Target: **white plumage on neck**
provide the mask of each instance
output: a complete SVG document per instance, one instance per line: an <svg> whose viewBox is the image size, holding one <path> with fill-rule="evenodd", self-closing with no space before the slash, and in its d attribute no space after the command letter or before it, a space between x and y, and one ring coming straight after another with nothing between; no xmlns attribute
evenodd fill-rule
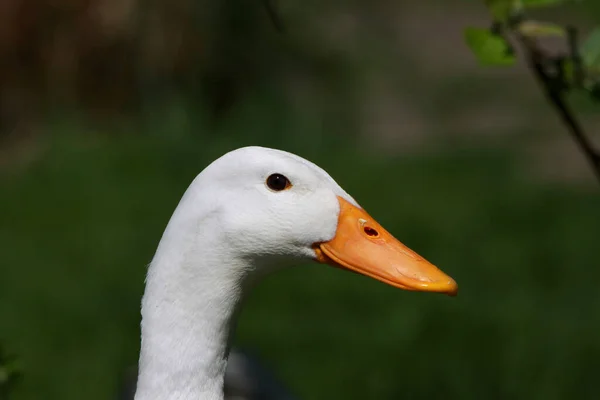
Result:
<svg viewBox="0 0 600 400"><path fill-rule="evenodd" d="M194 226L197 221L187 220L185 211L189 203L182 202L166 229L155 257L149 268L146 283L146 289L142 304L142 338L138 384L135 400L155 400L179 399L183 400L222 399L223 376L226 364L229 324L241 295L238 277L235 270L244 271L249 267L240 260L226 259L219 251L211 224L215 223L215 215L203 218L201 224Z"/></svg>

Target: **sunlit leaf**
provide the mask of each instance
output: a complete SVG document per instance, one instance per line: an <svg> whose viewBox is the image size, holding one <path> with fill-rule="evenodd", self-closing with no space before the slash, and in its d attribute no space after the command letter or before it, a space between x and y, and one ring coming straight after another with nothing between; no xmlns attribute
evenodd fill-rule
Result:
<svg viewBox="0 0 600 400"><path fill-rule="evenodd" d="M550 23L527 20L518 25L518 29L520 33L526 36L533 37L540 37L557 36L562 37L566 35L566 29L559 25Z"/></svg>
<svg viewBox="0 0 600 400"><path fill-rule="evenodd" d="M470 27L465 30L465 39L468 46L473 52L481 64L486 65L504 66L514 64L515 57L509 44L504 38L489 31L488 29Z"/></svg>

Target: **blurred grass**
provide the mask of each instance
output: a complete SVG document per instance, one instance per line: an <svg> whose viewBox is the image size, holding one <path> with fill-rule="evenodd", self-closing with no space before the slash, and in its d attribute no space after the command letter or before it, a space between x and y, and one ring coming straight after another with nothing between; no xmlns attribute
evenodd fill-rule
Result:
<svg viewBox="0 0 600 400"><path fill-rule="evenodd" d="M139 344L139 306L145 270L171 213L188 184L213 159L231 149L251 143L287 149L319 163L392 233L454 277L462 288L458 298L403 292L355 275L309 263L270 277L249 297L238 328L237 342L260 353L302 399L424 398L466 399L497 398L530 399L596 398L596 372L600 366L600 298L596 287L600 277L597 258L600 233L600 198L595 190L578 190L531 183L522 177L519 158L505 149L466 148L391 158L355 145L352 135L322 133L334 126L334 120L318 124L316 119L288 115L274 104L252 105L219 129L210 128L201 116L174 108L142 126L120 126L129 134L105 136L69 119L57 119L50 126L42 157L30 167L1 177L1 208L0 241L3 245L0 273L0 343L20 356L25 374L14 399L113 399L122 370L136 363ZM266 118L261 106L274 111ZM142 136L132 132L141 129L148 133Z"/></svg>

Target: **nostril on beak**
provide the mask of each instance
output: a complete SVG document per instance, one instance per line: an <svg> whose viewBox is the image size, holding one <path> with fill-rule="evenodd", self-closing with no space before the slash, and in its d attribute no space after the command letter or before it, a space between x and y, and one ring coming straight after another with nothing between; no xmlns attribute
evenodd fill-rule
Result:
<svg viewBox="0 0 600 400"><path fill-rule="evenodd" d="M368 236L373 237L377 237L379 234L376 230L370 227L365 226L364 229L364 231Z"/></svg>

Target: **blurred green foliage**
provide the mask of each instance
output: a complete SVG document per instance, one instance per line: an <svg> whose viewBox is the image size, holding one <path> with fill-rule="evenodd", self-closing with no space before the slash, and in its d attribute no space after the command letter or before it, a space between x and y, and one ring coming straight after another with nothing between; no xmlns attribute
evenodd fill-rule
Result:
<svg viewBox="0 0 600 400"><path fill-rule="evenodd" d="M557 57L562 57L562 61L551 69L554 80L558 79L561 90L572 89L583 89L589 92L593 99L598 100L600 91L599 65L600 61L600 28L596 28L586 35L584 39L580 39L581 29L573 21L565 22L564 26L551 22L537 20L530 13L531 9L547 8L574 3L570 0L485 0L493 21L490 21L491 28L481 28L469 27L464 30L465 41L481 65L494 66L511 66L515 64L515 43L522 48L525 59L533 57L543 57L543 68L557 63ZM562 37L565 42L566 51L545 54L537 41L548 37ZM569 28L574 36L567 39ZM597 17L595 23L599 22Z"/></svg>
<svg viewBox="0 0 600 400"><path fill-rule="evenodd" d="M596 285L600 277L597 260L600 231L600 198L596 190L572 189L531 183L519 171L519 159L504 149L459 148L416 156L389 157L359 146L353 136L324 135L309 119L283 115L280 125L264 113L276 104L263 104L243 113L209 135L200 115L164 111L164 115L176 115L153 124L144 136L127 133L103 136L81 124L54 123L42 156L29 168L1 176L0 206L3 210L0 231L3 264L0 274L0 342L20 357L26 373L13 398L20 400L113 399L123 370L136 363L139 346L139 307L145 271L166 224L185 188L202 168L225 151L250 143L278 147L303 155L321 165L391 232L454 277L462 288L457 298L400 291L362 277L310 263L269 277L249 298L238 327L237 344L257 350L302 399L424 398L467 399L497 398L530 399L595 398L600 355L600 299Z"/></svg>
<svg viewBox="0 0 600 400"><path fill-rule="evenodd" d="M596 399L596 371L600 370L598 238L600 234L600 197L595 187L579 188L540 183L525 175L527 161L515 148L527 141L507 130L505 102L525 111L527 138L546 139L548 113L540 99L523 96L522 81L501 80L490 92L488 75L474 79L475 72L456 60L456 43L447 42L440 13L451 15L459 2L432 2L418 21L433 37L407 37L397 22L415 5L404 2L281 2L282 15L290 28L285 40L273 30L259 2L222 3L218 8L202 8L206 2L154 2L139 15L129 9L111 32L84 7L55 6L56 20L29 11L48 2L9 0L25 10L17 17L0 12L0 20L25 30L12 45L30 56L15 57L9 45L0 52L8 67L0 76L0 131L34 132L33 162L21 168L0 168L0 244L0 344L18 357L25 375L12 396L18 400L112 400L124 370L136 364L139 346L139 307L146 269L171 214L188 184L208 163L225 152L244 145L262 145L292 151L320 164L392 233L455 278L461 287L458 298L403 292L359 276L309 263L271 276L250 295L238 326L237 344L255 349L299 396L306 399L432 399ZM413 130L430 136L426 154L404 154L402 141L384 153L377 152L360 107L382 98L369 96L367 81L381 86L384 99L372 107L400 115L390 122L392 134ZM466 126L455 121L472 117L482 135L456 139ZM560 172L569 161L557 159L551 170ZM45 24L19 24L33 15ZM584 5L597 13L600 3L589 1ZM424 43L442 45L427 53ZM220 106L228 111L215 123ZM209 106L190 106L202 98ZM76 14L82 23L66 24ZM40 53L55 61L44 63ZM133 22L138 29L123 29Z"/></svg>

